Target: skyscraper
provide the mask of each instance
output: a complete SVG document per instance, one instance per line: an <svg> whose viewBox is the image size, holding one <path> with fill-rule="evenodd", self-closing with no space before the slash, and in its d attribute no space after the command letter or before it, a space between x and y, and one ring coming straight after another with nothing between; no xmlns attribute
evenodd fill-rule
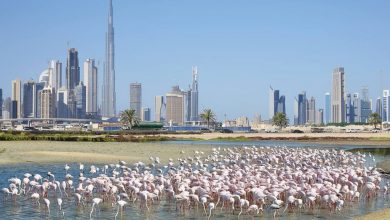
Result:
<svg viewBox="0 0 390 220"><path fill-rule="evenodd" d="M368 87L363 87L361 91L360 108L360 122L367 123L372 112L371 102L369 98L369 94Z"/></svg>
<svg viewBox="0 0 390 220"><path fill-rule="evenodd" d="M276 113L281 113L286 114L285 101L285 97L283 94L282 97L281 95L277 104L277 111L274 113L278 112Z"/></svg>
<svg viewBox="0 0 390 220"><path fill-rule="evenodd" d="M49 70L49 85L53 88L55 89L55 93L62 85L62 63L57 60L52 60L50 61Z"/></svg>
<svg viewBox="0 0 390 220"><path fill-rule="evenodd" d="M36 97L36 116L34 117L39 118L41 117L41 111L40 107L41 101L41 95L40 97L39 92L45 88L45 83L43 82L37 82L39 83L35 83Z"/></svg>
<svg viewBox="0 0 390 220"><path fill-rule="evenodd" d="M271 121L273 117L277 111L278 107L279 97L279 90L274 90L270 85L269 90L269 118Z"/></svg>
<svg viewBox="0 0 390 220"><path fill-rule="evenodd" d="M6 97L8 98L4 99L3 104L3 119L11 119L12 117L12 102L10 97Z"/></svg>
<svg viewBox="0 0 390 220"><path fill-rule="evenodd" d="M82 119L84 119L86 115L86 88L82 81L80 81L78 85L75 87L74 91L75 95L76 107L76 114L75 118Z"/></svg>
<svg viewBox="0 0 390 220"><path fill-rule="evenodd" d="M108 26L108 30L106 34L106 56L103 86L102 109L102 115L106 117L114 117L116 114L116 101L115 78L115 65L114 61L115 55L114 36L113 17L113 11L112 0L110 0L109 3Z"/></svg>
<svg viewBox="0 0 390 220"><path fill-rule="evenodd" d="M67 87L65 87L69 90L72 90L79 84L80 80L80 70L78 57L78 53L77 49L73 48L69 48L71 49L68 49L67 60L66 73Z"/></svg>
<svg viewBox="0 0 390 220"><path fill-rule="evenodd" d="M45 87L43 90L39 91L39 95L41 100L40 106L41 112L41 118L55 118L55 95L54 90L52 87L48 86L49 87Z"/></svg>
<svg viewBox="0 0 390 220"><path fill-rule="evenodd" d="M155 96L155 121L158 122L162 122L163 120L163 116L162 118L163 113L164 103L164 97L162 96Z"/></svg>
<svg viewBox="0 0 390 220"><path fill-rule="evenodd" d="M309 101L308 99L307 114L308 118L307 122L310 124L316 124L316 105L315 107L316 102L314 97L311 97Z"/></svg>
<svg viewBox="0 0 390 220"><path fill-rule="evenodd" d="M17 79L12 81L12 94L11 98L12 102L12 118L21 118L22 116L22 98L21 81Z"/></svg>
<svg viewBox="0 0 390 220"><path fill-rule="evenodd" d="M376 111L374 112L378 113L381 118L382 118L382 109L383 111L382 104L382 98L380 97L378 97L376 101Z"/></svg>
<svg viewBox="0 0 390 220"><path fill-rule="evenodd" d="M24 118L36 118L37 116L37 94L36 85L35 81L31 80L23 84L23 110Z"/></svg>
<svg viewBox="0 0 390 220"><path fill-rule="evenodd" d="M92 115L97 115L98 107L97 103L98 91L98 81L97 68L95 65L95 61L92 59L87 59L84 63L84 82L86 89L86 113Z"/></svg>
<svg viewBox="0 0 390 220"><path fill-rule="evenodd" d="M388 90L383 90L382 105L382 122L389 122L390 120L390 116L389 112L390 108L390 91Z"/></svg>
<svg viewBox="0 0 390 220"><path fill-rule="evenodd" d="M139 119L143 119L141 117L142 111L141 113L142 99L142 87L141 83L131 83L130 86L130 109L132 109L136 111L136 115Z"/></svg>
<svg viewBox="0 0 390 220"><path fill-rule="evenodd" d="M4 118L3 117L3 95L1 87L0 89L0 119Z"/></svg>
<svg viewBox="0 0 390 220"><path fill-rule="evenodd" d="M329 92L328 92L326 93L325 94L325 103L324 107L325 105L324 112L324 124L332 123L331 122L331 96Z"/></svg>
<svg viewBox="0 0 390 220"><path fill-rule="evenodd" d="M307 103L306 92L304 91L298 95L298 124L301 125L305 125L307 121Z"/></svg>
<svg viewBox="0 0 390 220"><path fill-rule="evenodd" d="M335 123L340 123L345 122L345 110L344 89L344 70L343 66L338 68L334 69L333 73L332 88L332 97L331 101L332 111L332 122Z"/></svg>
<svg viewBox="0 0 390 220"><path fill-rule="evenodd" d="M150 108L144 107L146 108L142 108L142 121L150 121Z"/></svg>
<svg viewBox="0 0 390 220"><path fill-rule="evenodd" d="M68 90L64 87L62 87L58 90L57 95L57 114L56 114L58 118L68 118Z"/></svg>
<svg viewBox="0 0 390 220"><path fill-rule="evenodd" d="M192 107L191 103L192 99L191 96L192 98L192 92L190 87L189 90L185 91L183 91L184 98L185 104L184 103L185 107L185 121L191 121L191 113Z"/></svg>
<svg viewBox="0 0 390 220"><path fill-rule="evenodd" d="M184 104L185 102L183 93L180 89L179 86L172 86L172 91L166 94L166 122L170 124L176 124L180 125L184 124L184 108L185 108Z"/></svg>
<svg viewBox="0 0 390 220"><path fill-rule="evenodd" d="M198 72L197 67L193 67L192 70L192 80L191 97L191 101L190 105L191 105L190 117L190 121L198 121L199 119L199 115L198 98L199 94L198 89Z"/></svg>
<svg viewBox="0 0 390 220"><path fill-rule="evenodd" d="M316 120L315 120L317 125L319 125L323 124L323 118L324 114L322 113L324 113L323 109L319 109L316 113Z"/></svg>

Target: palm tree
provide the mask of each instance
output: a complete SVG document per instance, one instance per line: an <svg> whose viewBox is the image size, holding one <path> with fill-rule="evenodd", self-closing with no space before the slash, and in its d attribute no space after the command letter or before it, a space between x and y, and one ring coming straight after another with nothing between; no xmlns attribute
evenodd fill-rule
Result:
<svg viewBox="0 0 390 220"><path fill-rule="evenodd" d="M369 124L374 125L374 128L377 129L377 125L381 123L381 119L378 113L374 112L376 113L372 113L369 118Z"/></svg>
<svg viewBox="0 0 390 220"><path fill-rule="evenodd" d="M286 114L279 112L277 113L276 113L272 119L272 124L277 126L281 129L288 126L288 119L286 115Z"/></svg>
<svg viewBox="0 0 390 220"><path fill-rule="evenodd" d="M120 113L120 119L123 124L127 126L131 129L132 129L132 127L139 124L139 119L136 115L136 111L133 109L126 109Z"/></svg>
<svg viewBox="0 0 390 220"><path fill-rule="evenodd" d="M205 109L204 108L203 113L200 114L200 116L202 120L207 122L207 127L209 128L210 121L211 122L215 122L216 118L215 117L215 113L210 109Z"/></svg>

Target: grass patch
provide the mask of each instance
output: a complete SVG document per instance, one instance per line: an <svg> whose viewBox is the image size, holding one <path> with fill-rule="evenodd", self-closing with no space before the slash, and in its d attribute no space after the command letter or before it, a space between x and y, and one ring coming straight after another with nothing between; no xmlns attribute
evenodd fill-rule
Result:
<svg viewBox="0 0 390 220"><path fill-rule="evenodd" d="M2 148L1 150L0 148L0 154L5 153L6 152L6 148Z"/></svg>
<svg viewBox="0 0 390 220"><path fill-rule="evenodd" d="M53 141L76 142L154 142L174 140L171 138L158 136L152 135L153 136L146 135L142 136L130 135L88 135L70 134L66 133L62 134L35 134L26 132L16 133L6 133L2 132L0 135L0 141Z"/></svg>
<svg viewBox="0 0 390 220"><path fill-rule="evenodd" d="M374 141L390 141L390 137L373 137L369 138L369 140Z"/></svg>

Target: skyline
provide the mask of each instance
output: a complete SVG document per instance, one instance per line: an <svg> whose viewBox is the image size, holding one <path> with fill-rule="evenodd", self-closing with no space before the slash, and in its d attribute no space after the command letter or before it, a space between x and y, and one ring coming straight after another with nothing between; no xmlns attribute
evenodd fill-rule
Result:
<svg viewBox="0 0 390 220"><path fill-rule="evenodd" d="M390 20L384 8L390 3L384 2L375 6L365 3L353 5L335 2L332 7L321 2L315 4L305 1L298 3L284 3L279 11L287 15L282 19L266 11L259 3L251 2L244 4L227 2L221 10L211 13L219 8L221 1L210 3L203 1L199 3L152 3L148 6L135 2L114 1L115 10L117 97L119 111L129 107L128 84L136 81L143 84L143 107L154 108L154 96L168 93L174 84L186 89L191 81L190 66L198 66L201 78L199 83L200 97L199 110L212 107L217 113L218 119L223 120L225 112L228 118L235 118L244 115L252 117L259 112L263 118L267 118L268 102L268 86L272 86L286 96L286 109L288 116L292 120L294 98L302 91L306 91L308 97L315 96L319 108L324 108L324 92L331 92L331 80L332 70L339 66L345 67L345 77L346 93L360 92L361 86L368 86L372 100L382 95L382 90L390 87L389 61L390 56L389 33L380 23ZM21 14L12 15L12 5L22 13L30 7L37 10L26 11L26 16L37 16L23 22L23 30L19 30L18 21L14 27L6 22L3 29L16 39L7 41L7 35L0 37L1 42L15 42L1 45L10 53L3 54L0 60L5 78L0 84L5 98L11 95L11 81L17 78L27 82L33 75L36 80L40 72L48 67L47 60L58 59L62 64L66 62L67 41L71 42L69 46L78 48L80 63L84 62L86 58L95 58L98 62L99 82L102 82L107 11L107 0L102 2L88 1L76 4L76 1L56 2L55 6L59 8L58 17L68 11L68 7L75 7L71 14L81 19L79 23L72 23L76 30L88 28L88 32L82 31L78 34L68 38L61 30L66 21L49 19L37 22L41 16L39 6L43 5L26 2L19 4L15 1L3 6L10 9L0 16L3 22L19 18ZM204 16L200 16L195 19L180 10L192 6L195 11L201 11ZM31 36L18 52L18 37ZM59 32L49 40L44 36L47 31L53 32L53 29ZM267 2L265 8L274 9L281 4ZM287 8L295 6L296 13L290 12ZM96 8L85 10L91 2ZM237 16L229 17L230 12L239 12ZM300 15L302 10L309 10L304 16ZM334 15L325 17L329 24L320 17L327 15ZM321 27L314 26L317 21ZM243 8L235 8L237 4ZM184 21L176 21L180 17ZM30 26L37 30L29 30ZM47 16L53 16L50 11Z"/></svg>

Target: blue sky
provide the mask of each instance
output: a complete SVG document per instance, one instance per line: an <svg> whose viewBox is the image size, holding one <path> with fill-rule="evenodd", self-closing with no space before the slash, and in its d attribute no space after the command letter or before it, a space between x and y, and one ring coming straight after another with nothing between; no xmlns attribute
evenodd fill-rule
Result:
<svg viewBox="0 0 390 220"><path fill-rule="evenodd" d="M252 117L259 112L264 118L268 118L268 85L280 90L287 98L287 112L291 119L293 112L293 98L304 89L309 96L317 97L317 107L323 107L323 94L331 90L331 74L334 67L344 66L346 73L346 90L350 92L360 91L361 86L367 85L373 98L380 96L382 88L390 88L390 12L390 1L335 1L322 1L300 0L296 1L218 0L206 0L188 1L176 0L142 1L114 0L114 25L115 29L117 96L118 110L129 107L129 82L139 82L143 83L143 106L154 108L154 96L164 94L177 84L186 89L191 82L191 66L197 65L200 76L200 108L213 108L221 120L226 112L228 119L244 115ZM11 80L17 78L24 80L37 79L41 71L47 67L48 59L60 59L65 66L67 43L79 49L80 63L90 57L100 61L99 74L102 78L108 5L108 0L33 0L0 0L0 43L2 52L0 56L1 76L0 86L8 97L11 92Z"/></svg>

